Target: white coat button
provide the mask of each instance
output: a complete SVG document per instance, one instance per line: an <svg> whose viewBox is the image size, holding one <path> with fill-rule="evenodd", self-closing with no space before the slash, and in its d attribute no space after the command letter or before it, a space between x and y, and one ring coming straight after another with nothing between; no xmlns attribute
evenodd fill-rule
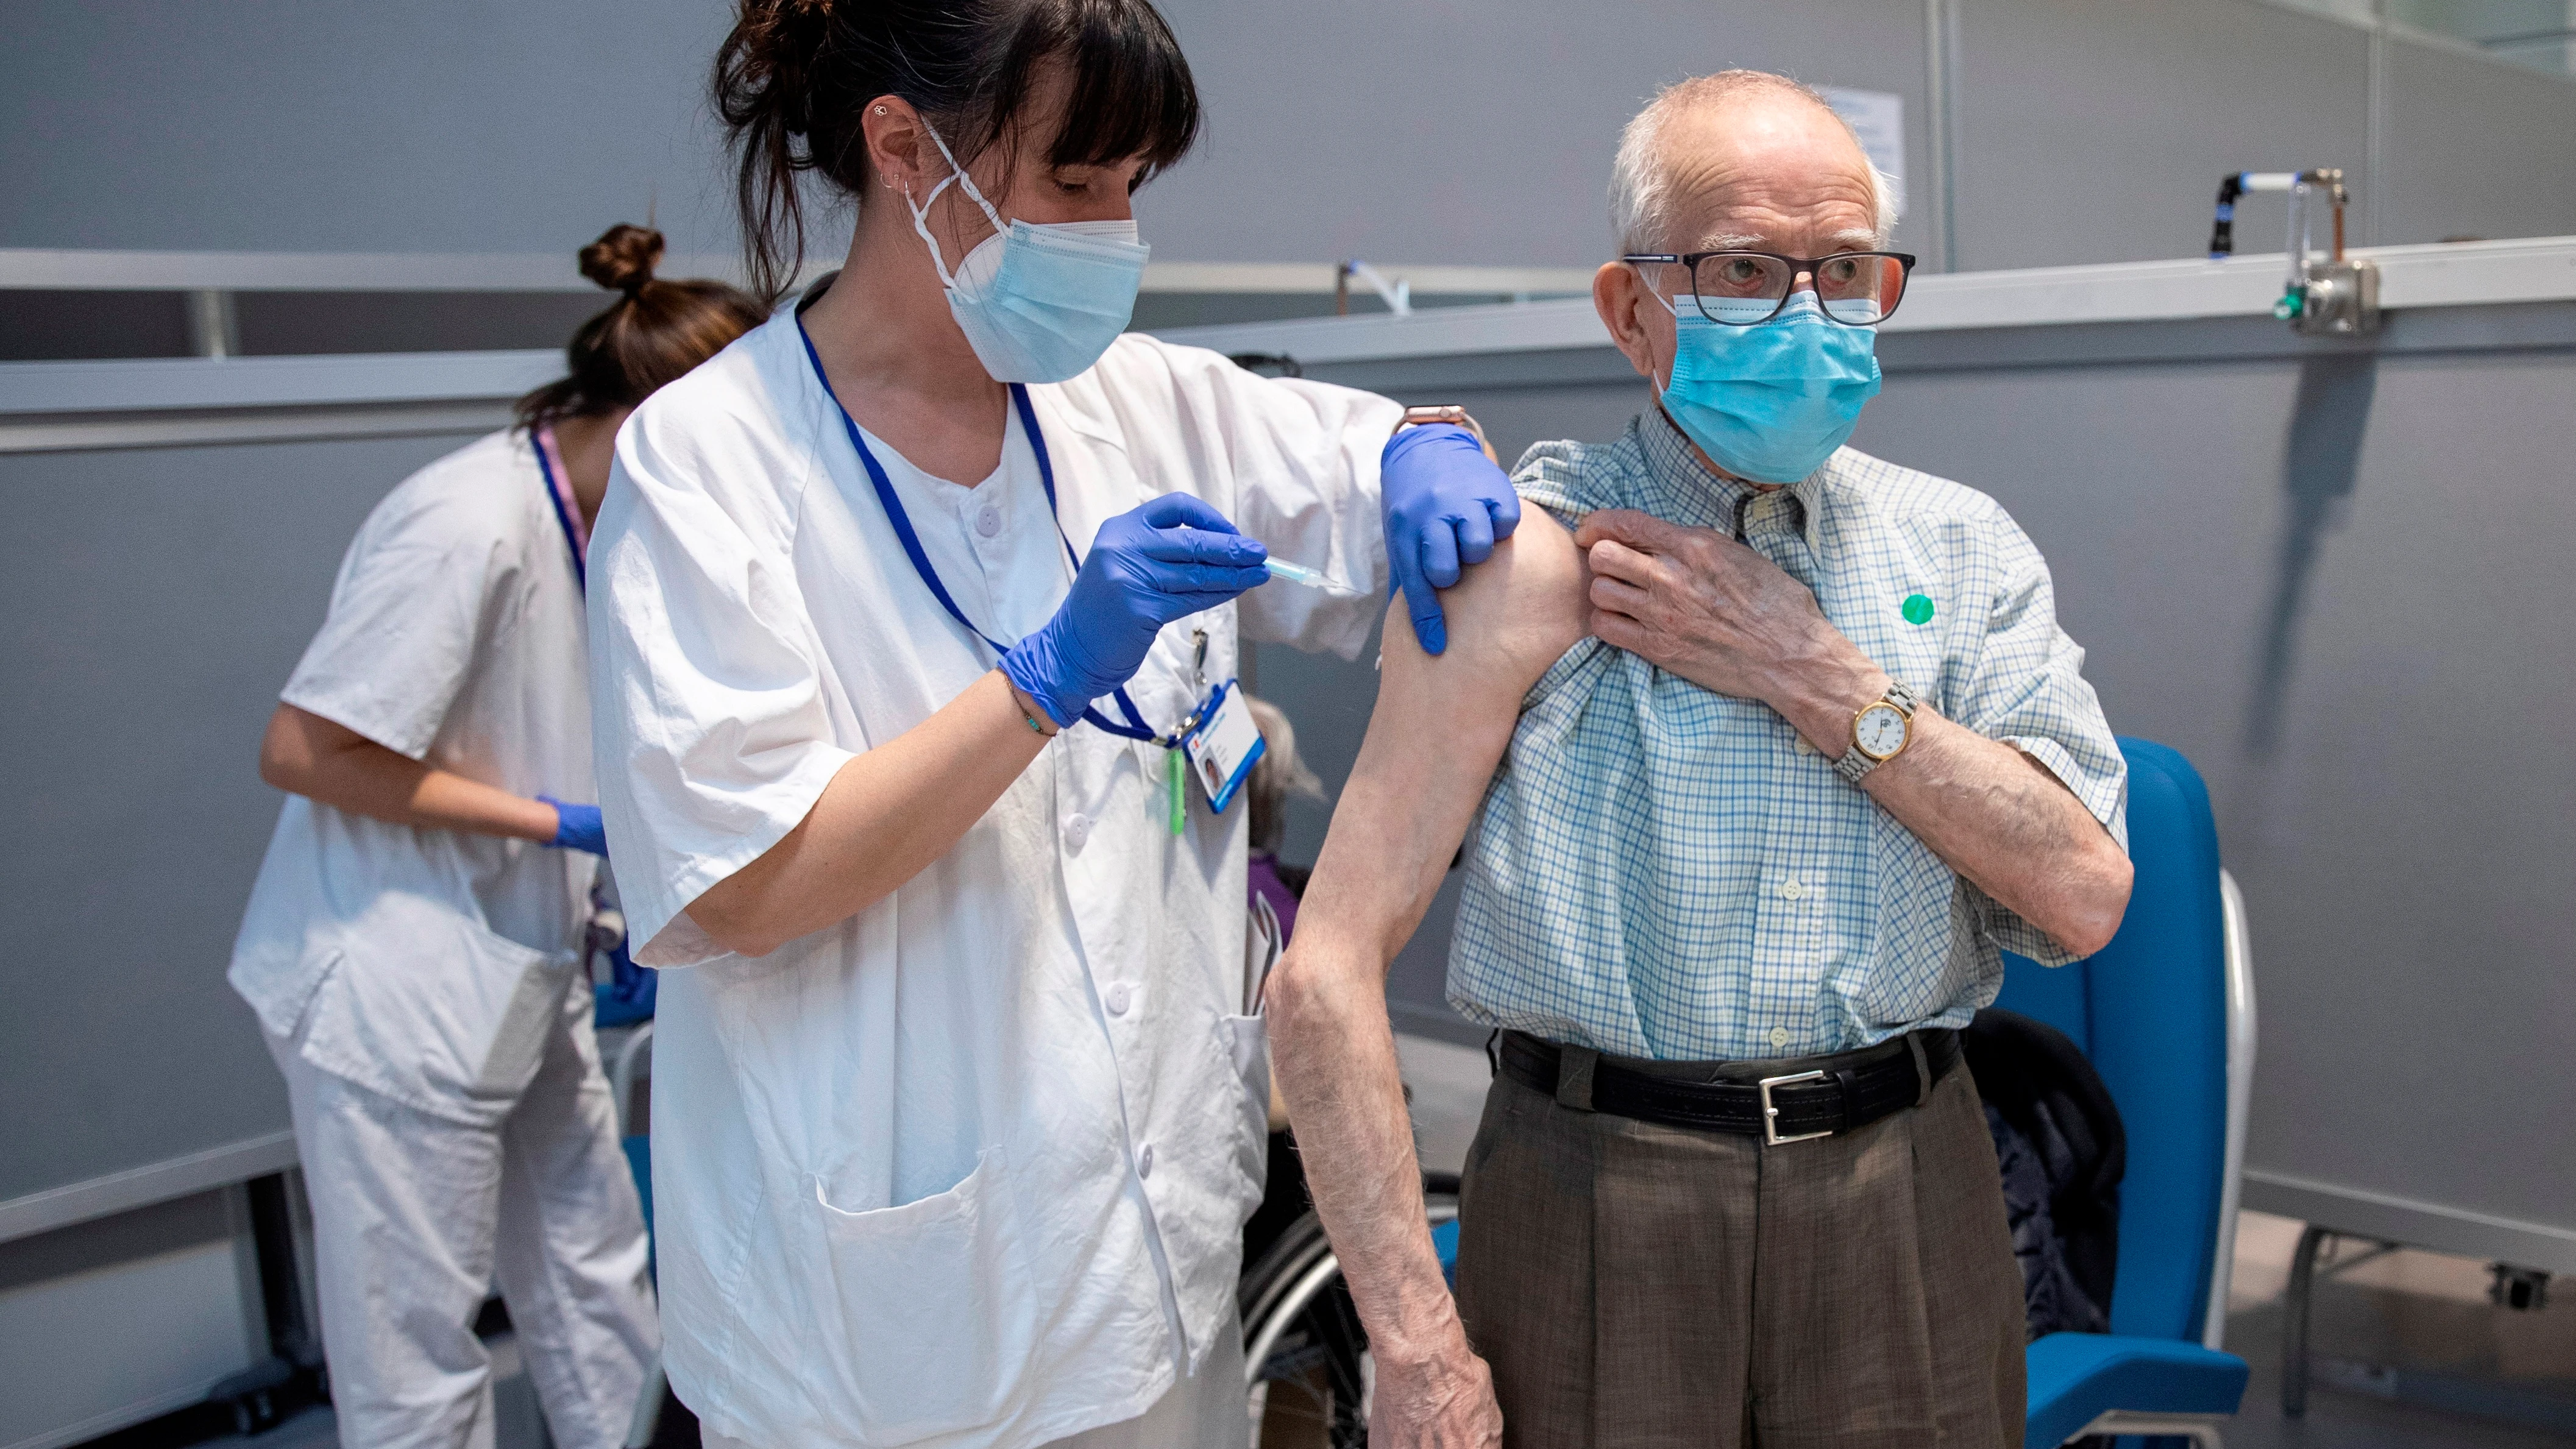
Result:
<svg viewBox="0 0 2576 1449"><path fill-rule="evenodd" d="M1111 984L1104 993L1104 1005L1111 1016L1123 1016L1128 1011L1131 1004L1130 990L1126 983L1120 982Z"/></svg>
<svg viewBox="0 0 2576 1449"><path fill-rule="evenodd" d="M1091 823L1087 815L1076 813L1067 820L1063 828L1064 839L1071 848L1078 851L1084 846L1090 833Z"/></svg>
<svg viewBox="0 0 2576 1449"><path fill-rule="evenodd" d="M1780 894L1789 900L1799 900L1807 894L1807 888L1803 882L1795 878L1785 881L1780 887Z"/></svg>
<svg viewBox="0 0 2576 1449"><path fill-rule="evenodd" d="M979 535L990 539L999 533L1001 526L1001 518L998 508L987 504L977 515L974 526Z"/></svg>
<svg viewBox="0 0 2576 1449"><path fill-rule="evenodd" d="M1785 1048L1790 1039L1790 1034L1786 1028L1774 1026L1769 1033L1768 1039L1771 1046L1775 1049Z"/></svg>
<svg viewBox="0 0 2576 1449"><path fill-rule="evenodd" d="M1150 1143L1143 1146L1138 1154L1137 1169L1140 1178L1150 1177L1154 1161L1154 1149Z"/></svg>

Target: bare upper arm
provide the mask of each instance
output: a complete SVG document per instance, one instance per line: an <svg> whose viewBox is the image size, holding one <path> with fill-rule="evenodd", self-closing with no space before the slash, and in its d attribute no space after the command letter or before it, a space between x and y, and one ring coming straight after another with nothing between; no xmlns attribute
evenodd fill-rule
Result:
<svg viewBox="0 0 2576 1449"><path fill-rule="evenodd" d="M1301 938L1313 921L1318 932L1356 932L1385 963L1410 935L1430 901L1513 734L1523 695L1586 630L1588 577L1571 535L1551 517L1532 508L1488 562L1468 569L1459 585L1441 594L1449 635L1448 649L1437 657L1424 654L1401 607L1387 613L1378 697L1358 761L1344 790L1300 916Z"/></svg>
<svg viewBox="0 0 2576 1449"><path fill-rule="evenodd" d="M1530 506L1512 537L1499 544L1489 562L1466 569L1459 584L1440 595L1450 643L1436 658L1421 651L1405 610L1391 610L1385 627L1380 704L1390 691L1427 690L1451 702L1500 700L1515 714L1519 701L1557 659L1588 632L1588 568L1570 532L1544 511Z"/></svg>

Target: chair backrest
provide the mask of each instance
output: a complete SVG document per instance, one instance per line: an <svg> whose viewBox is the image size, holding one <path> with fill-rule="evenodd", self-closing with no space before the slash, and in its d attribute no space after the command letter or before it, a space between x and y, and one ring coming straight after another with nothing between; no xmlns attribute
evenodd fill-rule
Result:
<svg viewBox="0 0 2576 1449"><path fill-rule="evenodd" d="M1999 1005L2049 1022L2083 1045L2121 1111L2128 1147L2111 1326L2113 1333L2200 1342L2206 1320L2214 1260L2221 1244L2227 1149L2229 1020L2225 922L2214 821L2205 786L2185 756L2163 745L2124 737L2119 743L2129 768L2127 820L2136 882L2123 924L2109 946L2083 962L2055 970L2009 954Z"/></svg>

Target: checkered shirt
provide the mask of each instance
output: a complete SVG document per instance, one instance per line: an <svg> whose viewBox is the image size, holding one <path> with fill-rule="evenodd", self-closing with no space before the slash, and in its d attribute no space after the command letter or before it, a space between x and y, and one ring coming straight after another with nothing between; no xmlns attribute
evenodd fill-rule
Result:
<svg viewBox="0 0 2576 1449"><path fill-rule="evenodd" d="M1996 996L2006 949L2055 965L2073 958L1956 873L1764 704L1711 691L1589 637L1566 652L1535 685L1472 831L1448 977L1448 1000L1470 1019L1619 1055L1670 1060L1743 1060L1848 1051L1924 1026L1960 1026ZM1945 717L2021 750L2058 776L2126 848L2124 763L2081 665L2083 652L2056 624L2050 573L2035 546L1998 504L1976 491L1843 448L1805 481L1770 494L1708 473L1660 410L1647 411L1610 444L1536 444L1514 472L1518 492L1571 526L1596 508L1624 508L1736 536L1812 589L1830 622Z"/></svg>

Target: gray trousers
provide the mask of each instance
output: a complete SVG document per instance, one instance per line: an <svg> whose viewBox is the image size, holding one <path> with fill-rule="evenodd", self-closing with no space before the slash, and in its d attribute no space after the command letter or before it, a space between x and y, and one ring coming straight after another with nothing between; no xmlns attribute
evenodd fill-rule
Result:
<svg viewBox="0 0 2576 1449"><path fill-rule="evenodd" d="M1510 1449L1888 1446L2019 1446L2025 1411L2023 1291L2000 1190L1999 1170L1971 1075L1954 1064L1923 1101L1848 1135L1765 1147L1759 1138L1673 1128L1572 1108L1503 1076L1494 1082L1463 1176L1457 1298L1471 1341L1492 1365ZM1604 1061L1690 1080L1745 1080L1806 1070L1814 1059L1714 1064Z"/></svg>

